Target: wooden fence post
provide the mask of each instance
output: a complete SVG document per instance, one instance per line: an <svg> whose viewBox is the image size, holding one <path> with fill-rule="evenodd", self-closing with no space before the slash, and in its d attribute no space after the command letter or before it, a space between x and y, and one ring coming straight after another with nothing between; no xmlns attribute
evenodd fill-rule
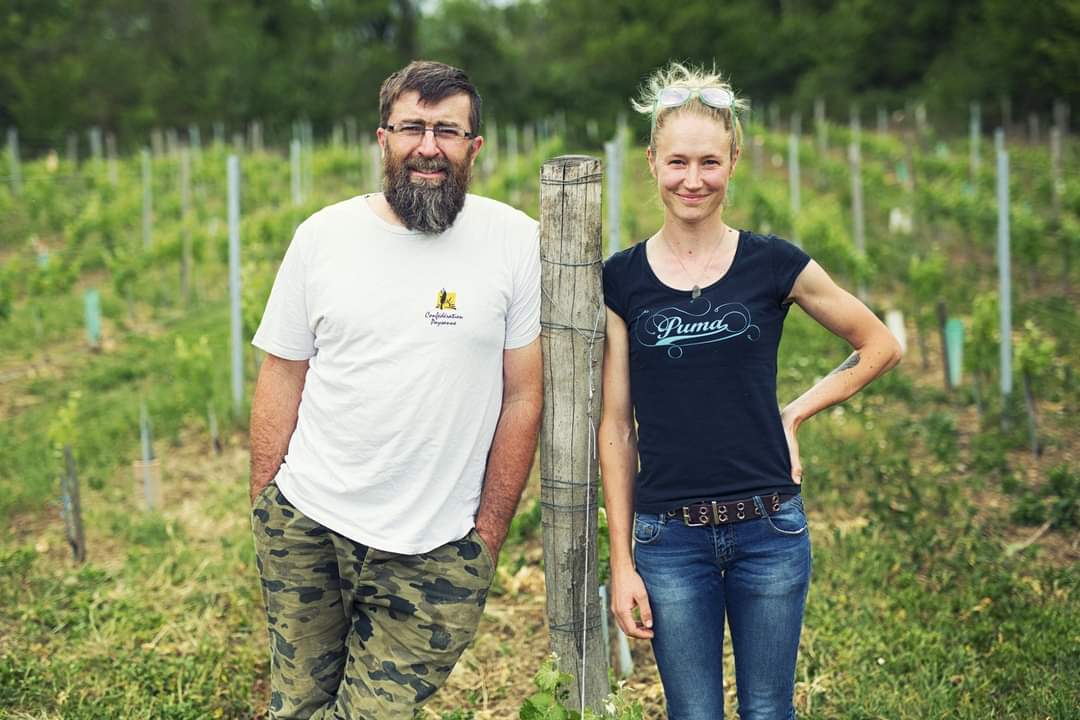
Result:
<svg viewBox="0 0 1080 720"><path fill-rule="evenodd" d="M177 154L179 147L179 137L175 128L169 128L164 131L165 149L166 156L172 158Z"/></svg>
<svg viewBox="0 0 1080 720"><path fill-rule="evenodd" d="M953 391L953 372L950 363L952 359L950 354L946 328L948 319L946 307L944 301L938 300L936 307L938 326L940 338L945 391Z"/></svg>
<svg viewBox="0 0 1080 720"><path fill-rule="evenodd" d="M379 192L382 188L383 163L380 147L377 142L368 144L368 183L371 192Z"/></svg>
<svg viewBox="0 0 1080 720"><path fill-rule="evenodd" d="M822 156L822 161L828 149L828 129L827 125L825 101L823 97L819 96L814 100L814 125L815 129L818 154Z"/></svg>
<svg viewBox="0 0 1080 720"><path fill-rule="evenodd" d="M231 313L231 325L230 323L233 411L235 416L240 417L243 408L244 388L243 355L245 347L242 337L241 282L240 193L240 160L235 154L230 154L227 161L229 242L229 282Z"/></svg>
<svg viewBox="0 0 1080 720"><path fill-rule="evenodd" d="M491 117L486 122L486 130L484 134L485 141L483 154L481 156L481 166L484 178L488 178L493 174L498 163L499 154L498 133L498 125L495 118Z"/></svg>
<svg viewBox="0 0 1080 720"><path fill-rule="evenodd" d="M20 195L22 187L18 135L16 128L8 128L7 135L8 158L9 164L9 177L12 195L16 197Z"/></svg>
<svg viewBox="0 0 1080 720"><path fill-rule="evenodd" d="M220 455L222 451L222 445L219 434L217 416L212 402L207 403L208 422L211 441L211 447L215 455Z"/></svg>
<svg viewBox="0 0 1080 720"><path fill-rule="evenodd" d="M180 209L181 231L181 302L186 307L190 301L193 255L191 229L191 212L192 198L191 175L191 154L188 146L182 146L180 150Z"/></svg>
<svg viewBox="0 0 1080 720"><path fill-rule="evenodd" d="M545 366L544 411L540 439L542 517L548 618L553 650L559 656L561 669L576 678L569 700L571 708L599 710L608 692L608 652L602 640L602 614L607 610L600 607L597 568L597 467L596 432L601 404L600 380L605 322L601 277L601 167L596 157L564 156L543 163L540 186L542 281L541 340Z"/></svg>
<svg viewBox="0 0 1080 720"><path fill-rule="evenodd" d="M302 204L301 166L301 144L299 140L294 138L290 144L290 170L292 201L293 205L297 206Z"/></svg>
<svg viewBox="0 0 1080 720"><path fill-rule="evenodd" d="M90 288L84 292L84 308L85 324L88 344L91 351L101 351L101 314L100 295L98 289Z"/></svg>
<svg viewBox="0 0 1080 720"><path fill-rule="evenodd" d="M302 168L302 193L304 197L309 197L315 193L314 183L315 179L313 163L314 151L314 143L313 128L309 120L303 121L303 134L301 138L303 149L301 154Z"/></svg>
<svg viewBox="0 0 1080 720"><path fill-rule="evenodd" d="M794 244L801 247L798 229L798 220L801 206L800 197L799 140L799 135L794 132L789 134L788 153L789 190L790 207L792 218L791 239Z"/></svg>
<svg viewBox="0 0 1080 720"><path fill-rule="evenodd" d="M88 135L90 147L91 157L96 165L101 163L103 156L103 136L101 128L97 126L93 126L88 131Z"/></svg>
<svg viewBox="0 0 1080 720"><path fill-rule="evenodd" d="M142 504L146 511L160 510L163 505L160 461L155 455L153 451L152 426L145 401L141 401L140 406L140 433L141 459L133 464L134 476L137 497L141 496Z"/></svg>
<svg viewBox="0 0 1080 720"><path fill-rule="evenodd" d="M965 333L963 320L954 317L946 319L945 326L945 348L948 359L949 381L952 388L960 387L962 380L964 335Z"/></svg>
<svg viewBox="0 0 1080 720"><path fill-rule="evenodd" d="M1000 345L1000 385L1003 398L1006 402L1012 390L1012 359L1011 278L1009 204L1009 159L1005 144L1005 130L999 127L995 132L995 142L997 165L997 183L996 181L998 218L997 231L997 262L999 278ZM1003 423L1007 421L1007 410L1003 414Z"/></svg>
<svg viewBox="0 0 1080 720"><path fill-rule="evenodd" d="M356 118L352 116L347 116L344 121L345 133L345 139L346 147L351 150L357 146L358 133L357 132L357 123Z"/></svg>
<svg viewBox="0 0 1080 720"><path fill-rule="evenodd" d="M606 175L608 199L608 245L607 256L611 256L621 249L621 191L624 148L624 142L622 133L617 131L613 139L605 143L606 165Z"/></svg>
<svg viewBox="0 0 1080 720"><path fill-rule="evenodd" d="M906 330L903 315L900 310L893 309L886 311L885 317L887 326L898 342L902 351L906 353L907 347L907 343Z"/></svg>
<svg viewBox="0 0 1080 720"><path fill-rule="evenodd" d="M855 248L861 263L866 260L864 207L863 200L863 185L861 171L861 122L857 108L853 106L851 116L851 138L849 148L849 159L851 171L852 189L852 205L853 233ZM859 299L864 303L868 303L868 295L865 277L861 268L856 286Z"/></svg>
<svg viewBox="0 0 1080 720"><path fill-rule="evenodd" d="M143 247L148 248L152 243L153 207L152 167L150 149L144 148L141 153L143 194L142 215L142 229Z"/></svg>
<svg viewBox="0 0 1080 720"><path fill-rule="evenodd" d="M188 140L189 146L196 160L201 159L201 132L199 126L193 123L188 126Z"/></svg>
<svg viewBox="0 0 1080 720"><path fill-rule="evenodd" d="M81 510L81 501L75 463L71 446L65 445L63 451L65 462L66 470L62 485L66 537L72 549L74 559L79 563L85 562L86 556L86 549Z"/></svg>
<svg viewBox="0 0 1080 720"><path fill-rule="evenodd" d="M506 127L506 159L509 164L511 174L516 173L519 160L519 153L518 130L516 125L512 123Z"/></svg>
<svg viewBox="0 0 1080 720"><path fill-rule="evenodd" d="M973 192L977 192L978 184L978 176L981 164L980 143L982 131L981 122L981 108L979 103L973 101L970 106L969 133L969 155L971 183Z"/></svg>
<svg viewBox="0 0 1080 720"><path fill-rule="evenodd" d="M105 134L105 147L108 179L109 183L114 186L118 184L117 149L115 136L112 132Z"/></svg>

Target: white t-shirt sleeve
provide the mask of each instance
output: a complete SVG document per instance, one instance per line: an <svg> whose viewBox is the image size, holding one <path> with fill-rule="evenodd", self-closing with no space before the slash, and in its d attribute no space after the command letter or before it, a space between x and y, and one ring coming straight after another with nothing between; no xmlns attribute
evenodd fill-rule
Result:
<svg viewBox="0 0 1080 720"><path fill-rule="evenodd" d="M263 316L251 344L270 354L289 360L305 360L315 355L315 337L310 325L306 297L305 226L303 223L297 230L286 252L275 279Z"/></svg>
<svg viewBox="0 0 1080 720"><path fill-rule="evenodd" d="M540 333L541 285L541 272L539 238L539 224L530 219L526 226L515 232L525 235L512 238L524 249L519 254L514 272L513 295L507 315L504 348L508 350L525 346L532 342Z"/></svg>

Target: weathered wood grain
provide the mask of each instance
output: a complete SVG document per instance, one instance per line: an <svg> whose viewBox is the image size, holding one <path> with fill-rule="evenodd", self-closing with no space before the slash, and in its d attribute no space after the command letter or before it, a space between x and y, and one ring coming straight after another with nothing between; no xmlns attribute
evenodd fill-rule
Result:
<svg viewBox="0 0 1080 720"><path fill-rule="evenodd" d="M576 678L569 707L578 710L583 692L586 706L597 710L608 691L608 655L602 639L602 615L597 582L597 482L596 435L601 401L600 384L604 326L601 268L601 171L599 159L581 156L564 156L546 162L541 169L541 253L543 261L542 346L544 354L545 402L541 436L541 495L548 616L553 649L559 655L561 668Z"/></svg>

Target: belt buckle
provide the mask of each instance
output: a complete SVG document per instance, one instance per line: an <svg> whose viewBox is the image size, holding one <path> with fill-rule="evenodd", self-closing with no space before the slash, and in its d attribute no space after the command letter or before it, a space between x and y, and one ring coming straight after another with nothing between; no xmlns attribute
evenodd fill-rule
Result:
<svg viewBox="0 0 1080 720"><path fill-rule="evenodd" d="M701 515L703 520L702 522L692 522L690 516L690 506L682 506L684 523L689 527L694 527L705 526L709 524L707 516ZM702 507L699 503L698 508Z"/></svg>

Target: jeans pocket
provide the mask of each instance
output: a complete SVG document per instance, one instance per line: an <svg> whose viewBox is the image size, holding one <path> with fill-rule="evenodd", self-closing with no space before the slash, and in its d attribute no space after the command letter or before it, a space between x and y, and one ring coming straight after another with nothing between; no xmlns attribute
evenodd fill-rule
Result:
<svg viewBox="0 0 1080 720"><path fill-rule="evenodd" d="M765 519L772 531L778 535L787 536L795 536L805 534L808 529L807 519L803 508L803 503L801 495L797 495L781 504L779 512L772 515L767 515Z"/></svg>
<svg viewBox="0 0 1080 720"><path fill-rule="evenodd" d="M635 515L633 534L635 543L639 545L647 545L656 543L659 539L663 530L663 525L660 521L658 516L650 514L645 516L639 515Z"/></svg>

